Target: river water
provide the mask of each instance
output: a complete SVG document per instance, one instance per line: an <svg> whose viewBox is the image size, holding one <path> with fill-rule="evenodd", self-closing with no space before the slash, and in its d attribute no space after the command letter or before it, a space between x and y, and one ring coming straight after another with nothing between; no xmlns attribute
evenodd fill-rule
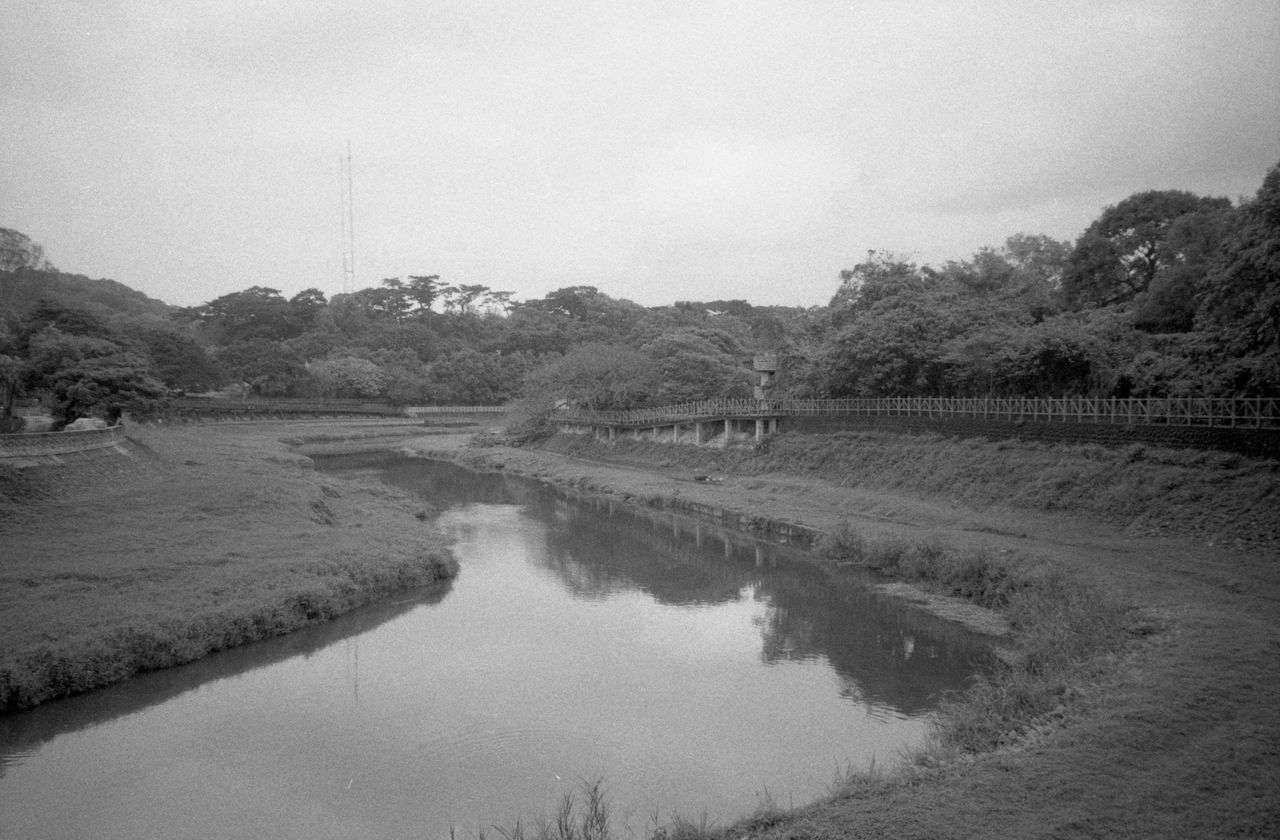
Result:
<svg viewBox="0 0 1280 840"><path fill-rule="evenodd" d="M550 816L561 795L600 779L618 835L639 837L675 816L724 823L765 805L796 806L824 794L840 769L890 765L924 737L941 692L960 688L987 657L979 641L950 625L874 596L859 577L819 569L794 548L763 543L684 516L565 494L510 475L471 473L449 464L379 456L323 458L320 466L363 480L387 482L420 496L440 528L454 535L461 574L446 587L411 593L311 629L0 719L0 838L378 838L498 835L491 827Z"/></svg>

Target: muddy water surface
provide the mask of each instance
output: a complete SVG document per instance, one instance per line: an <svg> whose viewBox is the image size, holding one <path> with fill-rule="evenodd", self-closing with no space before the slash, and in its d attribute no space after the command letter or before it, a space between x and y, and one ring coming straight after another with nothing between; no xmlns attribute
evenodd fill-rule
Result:
<svg viewBox="0 0 1280 840"><path fill-rule="evenodd" d="M0 838L370 838L475 836L476 830L549 816L558 797L586 780L603 779L619 834L640 836L675 815L724 823L770 802L785 807L823 795L839 768L889 764L924 736L940 692L961 687L985 657L980 644L954 627L869 595L858 580L823 571L790 548L765 544L683 517L570 496L501 474L480 475L435 462L364 456L326 459L321 466L367 481L385 481L418 495L438 526L455 534L461 573L448 587L407 595L304 632L0 719Z"/></svg>

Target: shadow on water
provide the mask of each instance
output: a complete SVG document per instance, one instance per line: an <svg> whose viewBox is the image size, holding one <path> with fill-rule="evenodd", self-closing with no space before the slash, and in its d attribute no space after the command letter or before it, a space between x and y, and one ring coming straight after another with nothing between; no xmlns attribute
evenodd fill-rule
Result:
<svg viewBox="0 0 1280 840"><path fill-rule="evenodd" d="M345 615L282 636L223 651L185 665L139 674L121 683L44 704L34 709L0 715L0 777L11 758L33 750L60 735L75 732L153 707L217 681L234 677L299 656L309 657L326 648L369 631L420 606L438 603L450 592L451 582L401 592L390 600L363 607Z"/></svg>
<svg viewBox="0 0 1280 840"><path fill-rule="evenodd" d="M522 505L528 515L546 524L548 549L541 561L575 597L596 601L624 591L642 591L660 603L675 606L713 605L738 601L745 591L768 607L761 629L761 659L769 663L825 657L843 682L842 693L851 700L893 708L909 716L936 709L939 687L960 688L977 672L994 664L987 642L966 629L871 590L872 575L822 566L803 550L754 539L750 535L678 513L578 493L502 473L478 473L447 462L382 455L328 457L319 463L323 469L366 471L442 507L462 502Z"/></svg>

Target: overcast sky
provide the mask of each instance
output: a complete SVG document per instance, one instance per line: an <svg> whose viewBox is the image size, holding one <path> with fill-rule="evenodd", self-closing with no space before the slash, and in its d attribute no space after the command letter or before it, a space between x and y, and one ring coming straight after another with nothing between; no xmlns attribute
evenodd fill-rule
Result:
<svg viewBox="0 0 1280 840"><path fill-rule="evenodd" d="M340 159L350 144L354 172L356 288L390 277L434 272L453 284L480 283L530 300L562 286L586 285L648 305L739 297L756 304L815 305L830 299L841 271L879 248L937 265L1025 231L1072 241L1104 207L1143 189L1184 189L1205 195L1251 196L1280 156L1280 2L1254 2L1037 2L793 1L406 0L399 2L4 0L0 24L0 224L31 235L62 270L115 279L170 303L190 305L254 285L339 292L343 283Z"/></svg>

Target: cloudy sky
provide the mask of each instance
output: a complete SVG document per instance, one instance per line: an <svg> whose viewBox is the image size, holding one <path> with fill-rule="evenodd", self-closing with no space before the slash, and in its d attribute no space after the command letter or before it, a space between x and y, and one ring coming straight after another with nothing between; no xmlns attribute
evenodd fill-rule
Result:
<svg viewBox="0 0 1280 840"><path fill-rule="evenodd" d="M354 176L356 288L387 277L436 272L451 283L480 283L530 300L562 286L585 284L650 306L685 299L744 298L756 304L812 305L828 301L843 270L878 248L937 265L1024 231L1073 240L1106 205L1147 189L1184 189L1208 195L1250 196L1280 157L1280 3L1239 1L973 2L718 0L404 0L400 2L272 2L268 0L5 0L0 33L0 224L31 235L62 270L118 280L168 302L187 306L257 284L292 294L312 285L332 294L343 286L340 160L350 144Z"/></svg>

